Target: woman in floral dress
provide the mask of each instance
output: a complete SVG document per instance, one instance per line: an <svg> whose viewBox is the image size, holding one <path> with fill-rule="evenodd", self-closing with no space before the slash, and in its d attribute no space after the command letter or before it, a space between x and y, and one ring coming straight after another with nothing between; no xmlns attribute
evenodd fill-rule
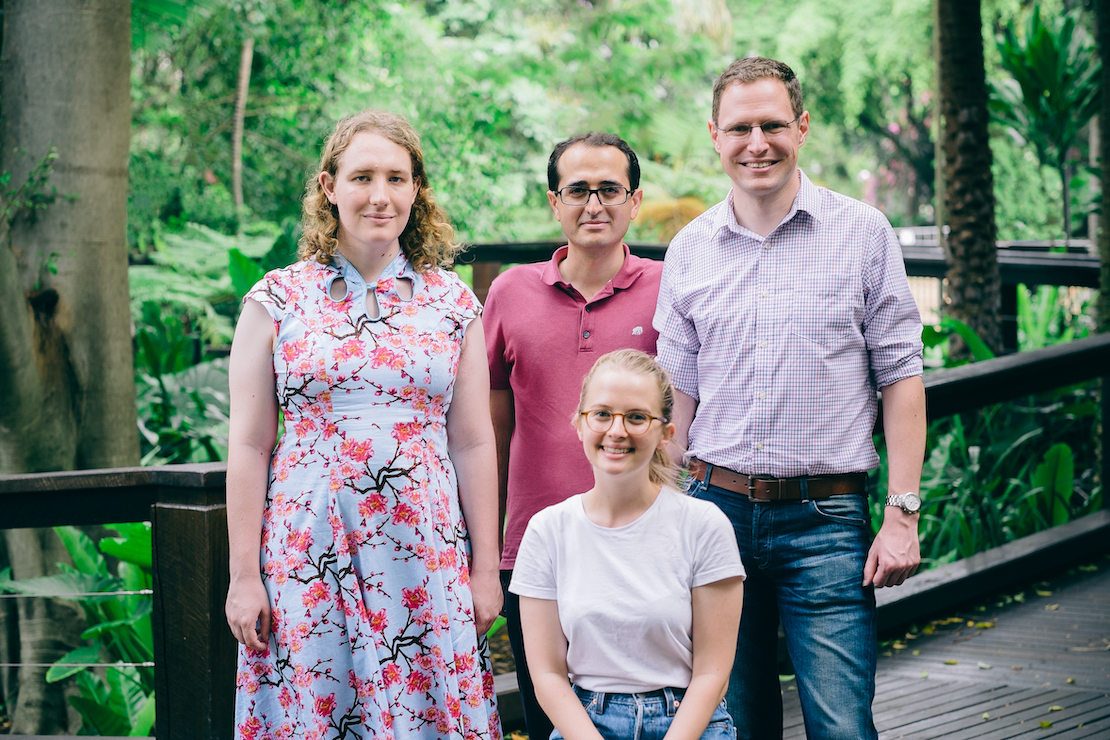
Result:
<svg viewBox="0 0 1110 740"><path fill-rule="evenodd" d="M418 136L401 116L368 110L339 123L325 147L318 175L306 188L301 262L268 274L247 295L234 340L231 359L231 423L227 480L231 583L225 611L240 648L237 682L236 737L260 740L356 738L499 738L501 733L483 636L500 609L495 458L488 404L488 376L478 302L457 276L442 269L458 249L427 182ZM275 448L280 412L284 429Z"/></svg>

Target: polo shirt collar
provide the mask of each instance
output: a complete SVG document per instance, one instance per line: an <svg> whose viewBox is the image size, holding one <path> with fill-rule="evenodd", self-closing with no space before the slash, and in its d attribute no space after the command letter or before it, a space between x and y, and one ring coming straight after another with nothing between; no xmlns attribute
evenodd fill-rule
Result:
<svg viewBox="0 0 1110 740"><path fill-rule="evenodd" d="M629 260L630 250L626 243L622 243L624 259L619 272L609 281L613 289L626 289L631 286L644 270L639 261ZM545 284L567 288L572 288L571 284L563 279L558 268L559 263L568 257L569 246L564 245L555 251L550 261L546 263L541 274L541 279ZM607 291L603 291L596 297L600 298Z"/></svg>

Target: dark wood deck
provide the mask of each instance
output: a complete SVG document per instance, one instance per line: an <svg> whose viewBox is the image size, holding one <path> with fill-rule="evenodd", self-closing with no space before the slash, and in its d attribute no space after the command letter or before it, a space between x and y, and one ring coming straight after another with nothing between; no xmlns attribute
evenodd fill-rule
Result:
<svg viewBox="0 0 1110 740"><path fill-rule="evenodd" d="M884 645L878 667L875 717L881 740L949 740L1001 740L1005 738L1110 738L1110 559L1110 555L1019 591L996 594L973 607L955 611L950 618L936 621ZM797 690L791 682L784 684L785 738L805 738Z"/></svg>

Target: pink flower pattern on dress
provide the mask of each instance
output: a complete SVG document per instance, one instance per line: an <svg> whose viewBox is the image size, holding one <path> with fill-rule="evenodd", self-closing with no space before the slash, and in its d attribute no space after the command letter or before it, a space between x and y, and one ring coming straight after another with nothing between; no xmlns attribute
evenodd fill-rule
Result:
<svg viewBox="0 0 1110 740"><path fill-rule="evenodd" d="M273 608L271 642L265 654L241 647L237 677L236 738L262 740L368 740L372 738L436 738L501 740L500 725L485 642L476 635L469 583L469 544L453 466L447 455L446 421L466 326L481 310L471 292L451 272L416 273L401 255L385 271L370 294L360 276L341 256L333 266L304 261L267 274L247 295L269 310L277 331L273 370L285 429L272 457L262 536L261 571ZM335 302L328 291L337 276L347 280L347 297ZM402 300L396 289L396 278L412 280L413 298ZM376 299L379 318L370 320L365 303Z"/></svg>

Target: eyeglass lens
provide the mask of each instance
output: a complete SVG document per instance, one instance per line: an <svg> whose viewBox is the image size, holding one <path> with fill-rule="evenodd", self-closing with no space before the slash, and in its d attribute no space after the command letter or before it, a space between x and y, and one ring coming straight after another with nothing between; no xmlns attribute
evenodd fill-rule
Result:
<svg viewBox="0 0 1110 740"><path fill-rule="evenodd" d="M593 431L601 433L608 432L617 417L621 417L624 427L629 433L635 434L643 433L655 418L642 412L617 413L599 409L590 411L585 413L587 424Z"/></svg>
<svg viewBox="0 0 1110 740"><path fill-rule="evenodd" d="M725 134L731 138L742 139L749 137L755 128L759 128L765 136L776 136L786 131L789 127L797 118L791 121L767 121L762 124L737 124L725 130Z"/></svg>
<svg viewBox="0 0 1110 740"><path fill-rule="evenodd" d="M596 189L592 189L581 186L566 186L559 191L561 201L566 205L585 205L592 195L596 194L600 203L608 206L621 205L627 201L629 192L626 188L619 186L607 186Z"/></svg>

